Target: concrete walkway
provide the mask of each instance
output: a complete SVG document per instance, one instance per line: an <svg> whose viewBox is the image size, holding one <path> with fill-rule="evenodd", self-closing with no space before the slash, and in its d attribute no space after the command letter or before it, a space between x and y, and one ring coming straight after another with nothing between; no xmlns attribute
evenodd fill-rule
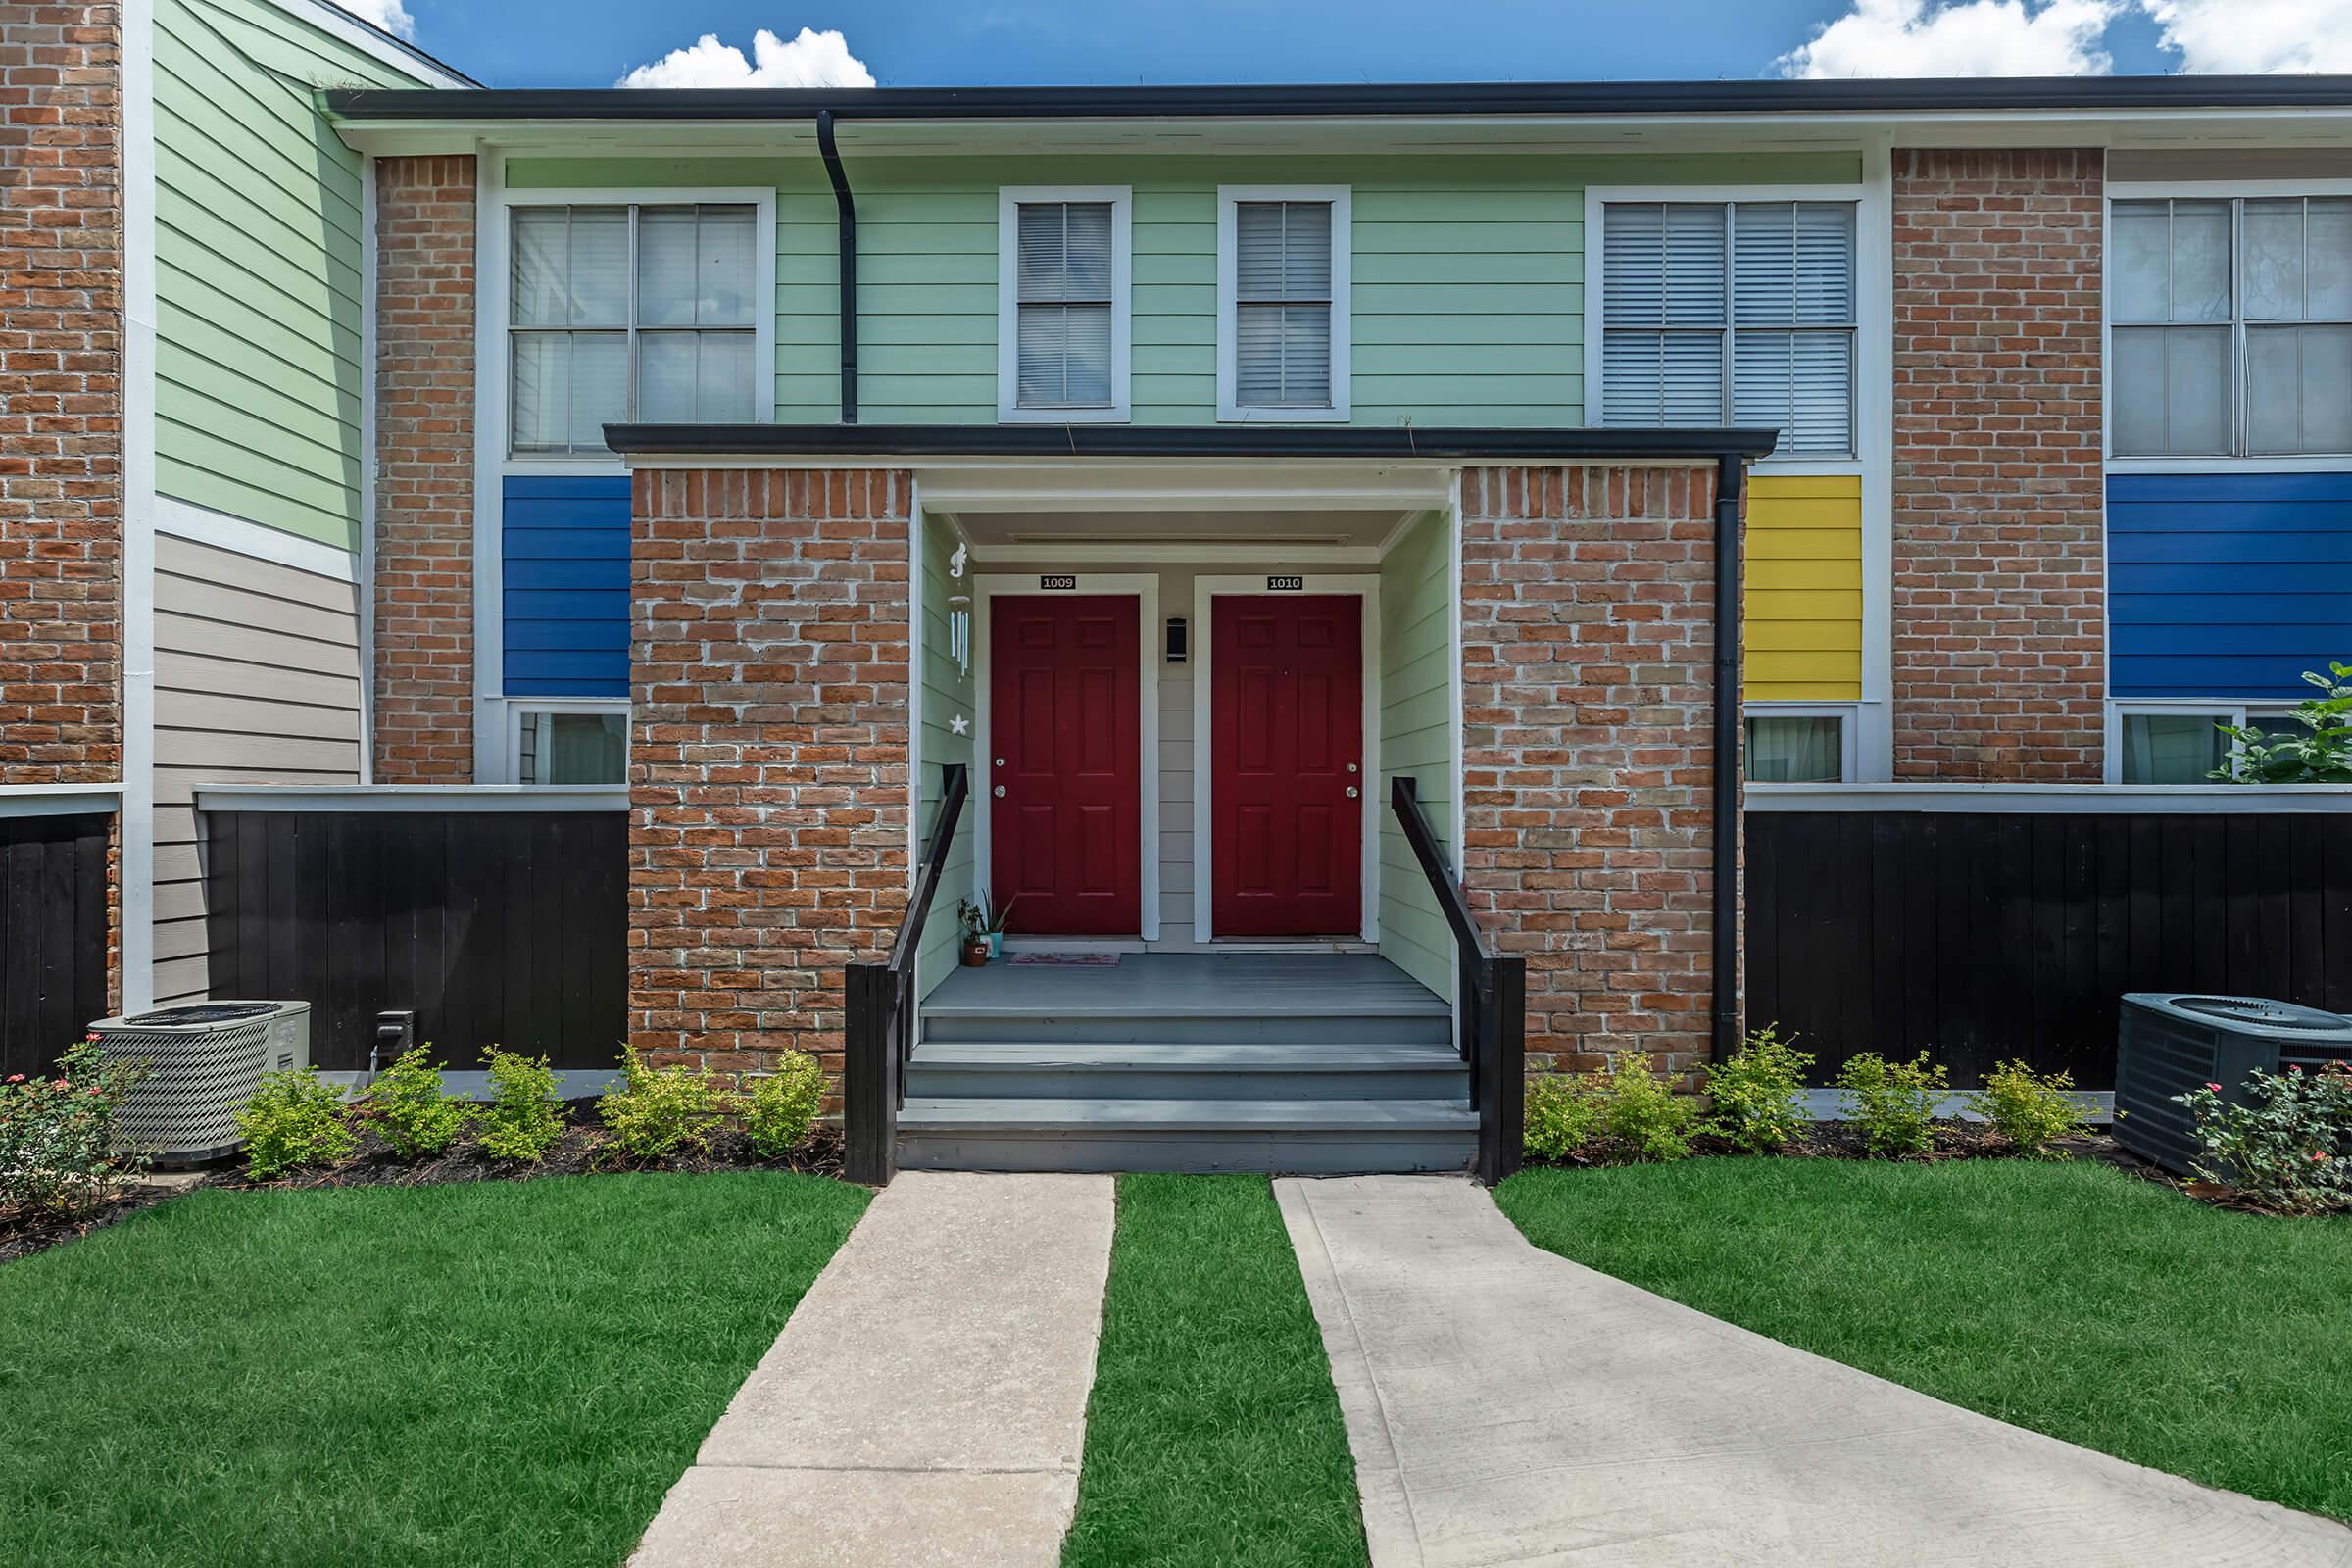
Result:
<svg viewBox="0 0 2352 1568"><path fill-rule="evenodd" d="M884 1190L819 1277L667 1497L631 1561L634 1568L788 1568L799 1564L1054 1565L1073 1511L1113 1227L1113 1180L1104 1176L905 1173Z"/></svg>
<svg viewBox="0 0 2352 1568"><path fill-rule="evenodd" d="M1529 1246L1480 1188L1455 1178L1374 1177L1275 1183L1329 1352L1355 1458L1374 1568L1502 1564L1842 1565L2129 1565L2132 1568L2352 1564L2352 1533L2330 1523L2133 1465L1990 1420L1705 1316Z"/></svg>

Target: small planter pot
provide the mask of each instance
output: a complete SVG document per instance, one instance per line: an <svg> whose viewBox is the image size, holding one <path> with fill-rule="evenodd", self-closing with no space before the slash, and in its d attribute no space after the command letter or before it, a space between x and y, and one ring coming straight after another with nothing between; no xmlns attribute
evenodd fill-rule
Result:
<svg viewBox="0 0 2352 1568"><path fill-rule="evenodd" d="M965 939L961 947L961 962L963 966L972 967L986 966L992 956L992 943L986 938L974 937Z"/></svg>
<svg viewBox="0 0 2352 1568"><path fill-rule="evenodd" d="M989 959L994 960L1002 956L1003 932L991 932L986 934L987 954Z"/></svg>

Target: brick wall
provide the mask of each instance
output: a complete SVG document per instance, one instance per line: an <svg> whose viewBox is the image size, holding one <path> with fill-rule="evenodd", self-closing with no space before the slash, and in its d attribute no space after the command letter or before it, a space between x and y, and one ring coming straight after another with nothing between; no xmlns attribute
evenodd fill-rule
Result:
<svg viewBox="0 0 2352 1568"><path fill-rule="evenodd" d="M0 783L115 782L122 766L122 342L120 16L115 3L17 3L0 8Z"/></svg>
<svg viewBox="0 0 2352 1568"><path fill-rule="evenodd" d="M378 163L377 491L374 606L374 766L379 782L459 784L472 779L473 587L474 160L469 157L386 158Z"/></svg>
<svg viewBox="0 0 2352 1568"><path fill-rule="evenodd" d="M844 964L883 955L906 906L908 866L910 474L881 468L823 472L728 470L639 472L632 505L632 807L629 933L631 1043L661 1058L694 1060L719 1072L752 1072L786 1048L814 1054L839 1081Z"/></svg>
<svg viewBox="0 0 2352 1568"><path fill-rule="evenodd" d="M1621 1050L1645 1050L1659 1070L1683 1080L1708 1055L1711 996L1712 468L1580 467L1469 469L1463 477L1464 850L1467 896L1501 950L1526 956L1530 1065L1591 1068Z"/></svg>
<svg viewBox="0 0 2352 1568"><path fill-rule="evenodd" d="M2102 154L2095 150L1984 151L1911 150L1894 154L1893 730L1898 778L2096 782L2101 775L2104 675L2100 364Z"/></svg>

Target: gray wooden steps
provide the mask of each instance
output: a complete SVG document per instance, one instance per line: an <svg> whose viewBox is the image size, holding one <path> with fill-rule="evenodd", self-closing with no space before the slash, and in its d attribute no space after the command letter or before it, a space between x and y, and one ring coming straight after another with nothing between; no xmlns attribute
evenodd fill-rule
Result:
<svg viewBox="0 0 2352 1568"><path fill-rule="evenodd" d="M932 1169L1341 1173L1463 1170L1475 1152L1478 1123L1446 1003L1375 955L1125 955L1117 964L1001 964L950 974L924 1003L898 1127L901 1165Z"/></svg>

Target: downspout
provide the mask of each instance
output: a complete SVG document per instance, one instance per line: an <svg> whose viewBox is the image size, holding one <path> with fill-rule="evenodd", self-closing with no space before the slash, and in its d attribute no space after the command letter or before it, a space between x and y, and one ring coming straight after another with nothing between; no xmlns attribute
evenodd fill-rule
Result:
<svg viewBox="0 0 2352 1568"><path fill-rule="evenodd" d="M1738 907L1740 889L1739 765L1740 738L1740 521L1744 461L1737 452L1720 455L1714 513L1714 711L1711 800L1713 865L1711 1059L1726 1060L1739 1048L1740 965Z"/></svg>
<svg viewBox="0 0 2352 1568"><path fill-rule="evenodd" d="M858 423L858 303L857 225L855 201L837 148L832 111L823 109L816 117L816 132L820 154L836 199L838 212L840 379L841 423Z"/></svg>

